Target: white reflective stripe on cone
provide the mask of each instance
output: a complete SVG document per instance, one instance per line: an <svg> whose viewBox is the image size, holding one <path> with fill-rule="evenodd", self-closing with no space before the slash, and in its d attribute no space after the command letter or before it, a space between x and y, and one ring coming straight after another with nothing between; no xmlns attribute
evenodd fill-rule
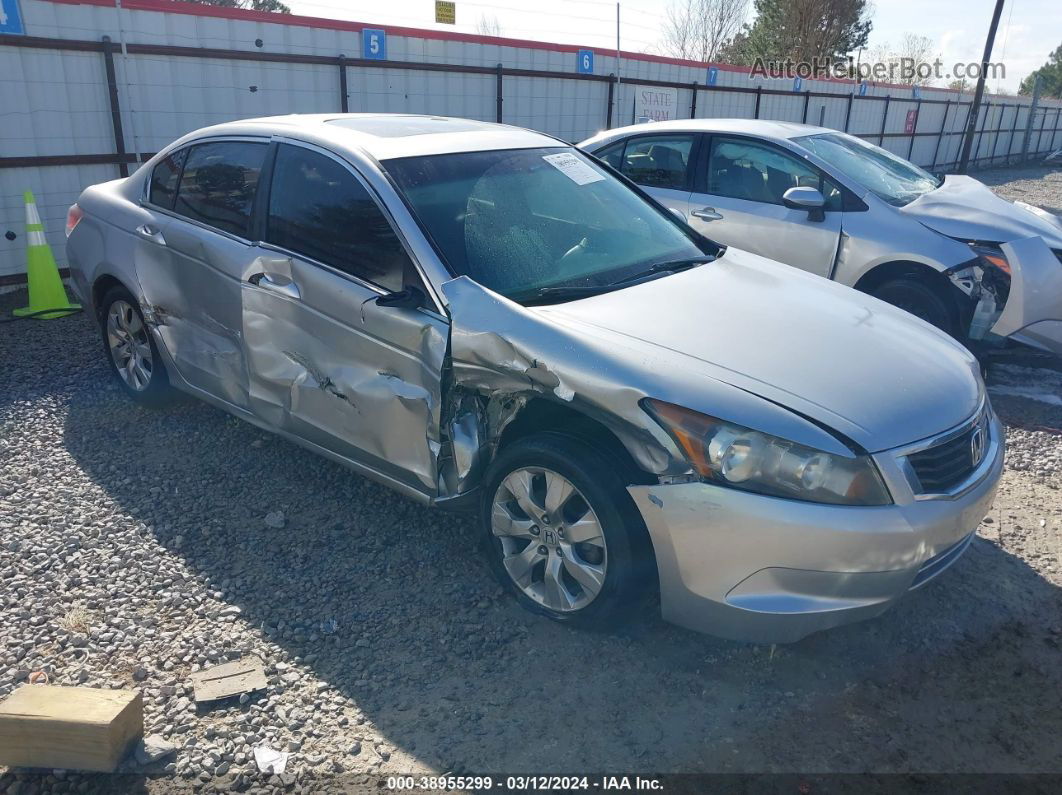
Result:
<svg viewBox="0 0 1062 795"><path fill-rule="evenodd" d="M27 233L28 235L28 246L43 246L48 244L44 232L40 231L32 231Z"/></svg>
<svg viewBox="0 0 1062 795"><path fill-rule="evenodd" d="M40 224L42 223L37 207L35 202L26 204L26 221L27 225Z"/></svg>

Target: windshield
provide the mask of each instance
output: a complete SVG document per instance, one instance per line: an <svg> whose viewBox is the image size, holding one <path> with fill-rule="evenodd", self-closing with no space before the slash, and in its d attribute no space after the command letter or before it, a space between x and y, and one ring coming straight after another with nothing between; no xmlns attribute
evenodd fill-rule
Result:
<svg viewBox="0 0 1062 795"><path fill-rule="evenodd" d="M795 138L795 142L812 152L887 202L896 206L903 206L940 186L941 181L922 169L882 148L873 145L853 136L841 133L829 133Z"/></svg>
<svg viewBox="0 0 1062 795"><path fill-rule="evenodd" d="M466 275L488 288L517 301L536 295L544 288L595 288L609 285L664 261L710 258L667 212L649 203L621 181L576 149L552 148L470 152L388 160L384 164L455 275Z"/></svg>

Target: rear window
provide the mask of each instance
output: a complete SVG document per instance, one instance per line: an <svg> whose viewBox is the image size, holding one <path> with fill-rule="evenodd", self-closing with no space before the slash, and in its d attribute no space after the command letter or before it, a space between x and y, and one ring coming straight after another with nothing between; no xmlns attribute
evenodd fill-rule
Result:
<svg viewBox="0 0 1062 795"><path fill-rule="evenodd" d="M174 209L179 214L221 230L243 237L249 237L251 215L256 190L267 148L265 143L226 141L192 146L183 170Z"/></svg>
<svg viewBox="0 0 1062 795"><path fill-rule="evenodd" d="M183 164L186 158L188 149L186 148L171 153L154 167L149 190L149 201L153 204L168 209L172 209Z"/></svg>

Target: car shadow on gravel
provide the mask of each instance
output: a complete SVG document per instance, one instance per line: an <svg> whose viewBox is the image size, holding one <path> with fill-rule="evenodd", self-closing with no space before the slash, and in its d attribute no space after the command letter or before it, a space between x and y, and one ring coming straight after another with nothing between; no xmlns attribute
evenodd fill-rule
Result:
<svg viewBox="0 0 1062 795"><path fill-rule="evenodd" d="M287 663L328 685L352 704L341 710L326 698L308 702L319 710L300 728L277 721L282 736L303 736L312 728L352 740L365 736L367 719L385 743L341 760L347 770L374 769L394 750L437 769L471 772L684 771L1057 770L1061 680L1057 660L1062 633L1059 590L1000 541L978 538L955 568L880 618L773 649L699 636L646 617L617 633L581 633L529 615L503 596L477 552L475 533L466 518L426 509L313 454L192 400L156 412L132 405L109 379L101 361L80 378L91 387L68 392L64 446L81 470L114 504L107 532L140 534L183 560L202 582L166 576L160 619L180 614L183 594L204 588L288 654ZM265 642L249 649L232 645L226 623L212 623L172 656L200 661L208 647L233 657L252 650L277 663ZM266 527L264 516L281 510L287 520L282 530ZM303 688L274 676L272 692Z"/></svg>

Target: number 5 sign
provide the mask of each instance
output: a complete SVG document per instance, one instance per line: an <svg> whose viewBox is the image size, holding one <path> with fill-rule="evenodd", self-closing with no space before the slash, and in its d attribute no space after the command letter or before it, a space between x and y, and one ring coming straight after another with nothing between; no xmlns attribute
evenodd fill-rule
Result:
<svg viewBox="0 0 1062 795"><path fill-rule="evenodd" d="M23 34L25 33L18 3L18 0L0 0L0 34Z"/></svg>
<svg viewBox="0 0 1062 795"><path fill-rule="evenodd" d="M362 34L362 57L366 59L385 60L387 57L386 44L386 31L378 29L363 29Z"/></svg>
<svg viewBox="0 0 1062 795"><path fill-rule="evenodd" d="M578 50L577 72L583 74L592 74L594 70L593 50Z"/></svg>

